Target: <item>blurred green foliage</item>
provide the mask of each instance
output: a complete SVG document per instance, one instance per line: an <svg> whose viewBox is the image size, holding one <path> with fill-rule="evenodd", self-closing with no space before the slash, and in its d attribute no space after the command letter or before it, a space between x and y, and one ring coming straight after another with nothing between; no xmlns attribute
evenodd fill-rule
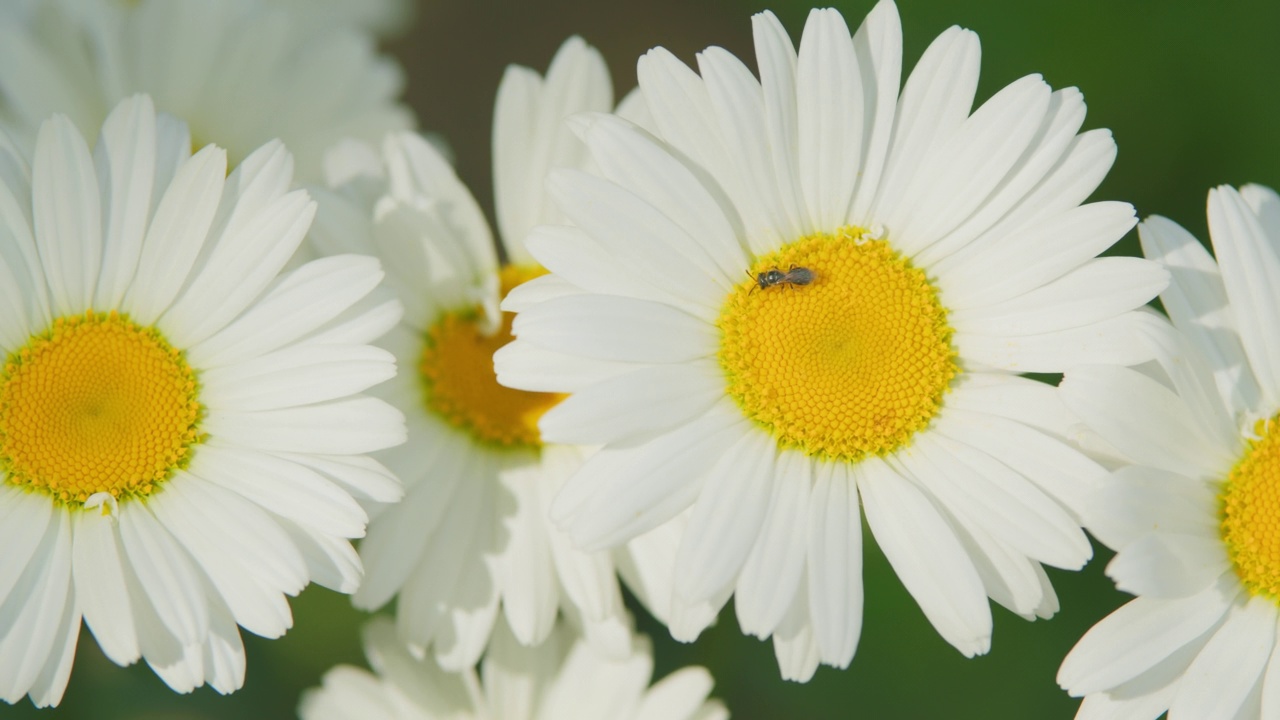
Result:
<svg viewBox="0 0 1280 720"><path fill-rule="evenodd" d="M997 0L965 4L936 0L902 0L906 68L910 68L934 36L953 23L978 31L984 52L979 101L1021 75L1038 71L1055 87L1079 86L1091 108L1086 128L1111 127L1120 146L1119 160L1096 197L1133 201L1141 216L1162 213L1206 240L1205 194L1213 184L1257 182L1280 187L1280 91L1275 82L1280 66L1280 2L1216 3L1140 0L1130 2ZM1069 718L1077 704L1053 683L1058 663L1082 632L1125 600L1103 575L1105 550L1081 573L1050 571L1063 609L1052 621L1025 622L996 607L992 653L969 661L939 639L868 536L865 564L866 602L863 636L852 666L844 672L823 667L811 683L801 685L779 681L770 645L741 635L730 609L695 645L673 643L663 628L641 614L639 625L654 637L659 675L693 662L711 668L721 696L739 720L793 718ZM492 99L502 66L513 61L544 69L555 47L570 33L581 33L606 54L621 92L634 85L634 59L644 48L662 43L687 60L705 44L723 45L746 59L751 56L748 14L766 6L754 1L598 3L591 0L424 0L417 29L391 48L406 63L410 98L426 129L440 132L454 147L460 173L491 212L487 139ZM363 664L358 631L365 616L351 609L345 597L313 587L294 600L295 629L278 641L246 637L250 666L243 691L225 698L204 687L190 696L174 695L144 666L121 670L103 658L89 634L84 635L66 699L57 710L36 711L25 701L13 708L0 703L0 718L177 720L181 718L278 718L291 716L300 689L317 684L325 669L339 662ZM809 3L779 0L770 5L798 39ZM836 3L852 27L857 25L872 3L862 0ZM1137 253L1132 233L1117 251Z"/></svg>

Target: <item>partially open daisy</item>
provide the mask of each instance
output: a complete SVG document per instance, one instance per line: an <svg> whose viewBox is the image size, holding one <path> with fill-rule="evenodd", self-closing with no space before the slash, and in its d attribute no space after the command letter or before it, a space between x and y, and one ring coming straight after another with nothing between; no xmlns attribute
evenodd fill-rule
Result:
<svg viewBox="0 0 1280 720"><path fill-rule="evenodd" d="M1280 718L1280 485L1280 209L1280 196L1268 188L1247 185L1239 191L1225 186L1209 192L1208 221L1217 263L1194 237L1169 220L1153 216L1138 227L1145 255L1168 266L1173 280L1160 297L1177 330L1154 335L1163 374L1111 367L1086 367L1068 373L1062 387L1067 404L1135 464L1111 474L1084 516L1088 530L1118 553L1106 570L1120 589L1139 596L1091 629L1065 659L1057 680L1074 695L1085 696L1078 718L1155 718L1167 710L1170 718Z"/></svg>
<svg viewBox="0 0 1280 720"><path fill-rule="evenodd" d="M393 407L359 392L395 374L391 354L366 344L397 320L400 307L392 302L357 315L348 310L378 284L383 274L374 258L349 256L325 259L279 274L308 229L315 207L304 191L289 192L292 159L278 142L266 145L228 175L224 150L210 145L193 155L185 128L171 118L156 115L149 98L136 95L109 114L93 153L66 116L54 116L40 129L31 168L0 132L0 465L0 698L12 703L27 693L38 706L57 704L68 679L82 617L106 655L120 665L143 659L174 689L184 693L206 682L225 694L243 683L244 655L237 625L265 637L279 637L292 623L286 597L312 581L348 593L360 582L360 562L347 539L362 536L367 517L354 498L392 502L401 492L395 477L363 454L404 441L403 418Z"/></svg>
<svg viewBox="0 0 1280 720"><path fill-rule="evenodd" d="M987 596L1024 616L1050 615L1057 604L1040 564L1077 569L1091 553L1072 511L1102 469L1064 442L1072 427L1052 387L1017 376L1022 372L1057 372L1084 361L1136 362L1147 356L1130 331L1150 319L1134 311L1165 285L1166 273L1145 259L1094 257L1134 225L1132 207L1112 202L1079 205L1106 175L1115 147L1106 130L1077 134L1086 110L1076 89L1053 91L1036 75L1011 83L970 115L978 74L979 43L973 33L953 27L932 43L899 94L901 35L896 7L881 1L852 39L839 12L819 9L810 15L798 53L773 14L754 17L760 81L735 57L716 47L699 54L700 77L660 48L642 58L637 71L654 134L614 117L592 116L575 123L600 172L558 171L548 181L553 196L575 227L540 227L525 244L552 274L518 289L504 307L518 308L513 342L495 356L500 383L529 390L573 392L539 422L545 440L604 445L558 495L552 516L586 550L613 546L692 508L674 569L673 634L691 640L732 594L744 632L773 637L784 676L807 679L819 663L847 666L859 637L862 605L860 509L899 576L943 637L968 656L988 650L992 626Z"/></svg>
<svg viewBox="0 0 1280 720"><path fill-rule="evenodd" d="M649 686L654 665L648 639L638 636L630 642L631 651L622 657L605 657L561 623L543 643L532 648L522 646L502 621L495 630L493 642L478 675L473 667L453 674L444 670L431 658L416 658L405 649L390 621L376 618L365 629L365 651L374 672L350 666L338 666L324 675L322 687L304 692L298 714L304 720L363 720L376 717L392 720L670 720L726 720L730 715L720 702L708 699L713 679L703 667L686 667Z"/></svg>
<svg viewBox="0 0 1280 720"><path fill-rule="evenodd" d="M254 2L187 0L76 0L37 0L33 21L26 23L0 15L0 124L19 138L31 138L42 121L54 112L66 113L85 136L93 136L114 104L134 92L150 93L159 109L188 123L196 148L212 142L226 148L233 166L270 139L281 139L295 159L298 182L320 182L323 152L347 136L375 141L386 132L413 127L412 113L396 101L404 84L401 70L392 60L378 55L372 38L345 27L310 30L289 13Z"/></svg>
<svg viewBox="0 0 1280 720"><path fill-rule="evenodd" d="M554 217L540 182L550 164L579 164L586 152L563 125L565 115L612 107L611 89L604 63L596 51L577 38L567 41L553 60L545 80L528 68L510 68L499 89L494 128L496 199L507 264L499 264L490 230L472 196L437 150L412 133L392 134L380 152L347 144L330 157L339 192L322 203L314 239L324 254L365 248L383 258L391 286L407 309L404 319L381 343L395 354L404 371L379 392L408 416L410 442L379 457L406 482L406 499L378 514L360 548L368 574L353 602L362 609L377 609L398 595L396 613L403 639L420 650L431 647L441 663L454 670L474 665L488 641L499 608L521 643L541 643L563 610L604 646L625 654L629 633L610 553L580 553L546 519L550 499L582 461L583 449L543 443L536 421L560 400L560 395L513 390L497 384L492 367L492 353L510 340L511 315L498 312L499 300L519 284L542 273L519 242L531 226Z"/></svg>

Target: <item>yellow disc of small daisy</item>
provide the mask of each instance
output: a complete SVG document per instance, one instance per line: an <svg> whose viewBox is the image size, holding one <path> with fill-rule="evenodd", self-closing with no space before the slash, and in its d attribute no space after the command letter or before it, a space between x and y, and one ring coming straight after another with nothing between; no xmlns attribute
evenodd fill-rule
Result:
<svg viewBox="0 0 1280 720"><path fill-rule="evenodd" d="M503 312L500 329L492 333L483 332L479 310L469 309L465 311L445 313L427 332L424 351L419 367L427 407L453 425L467 431L480 442L499 446L537 448L542 445L537 423L544 413L564 398L562 394L521 391L498 385L493 365L493 353L513 340L511 332L513 313ZM517 285L547 273L542 267L508 266L502 269L500 276L502 297Z"/></svg>
<svg viewBox="0 0 1280 720"><path fill-rule="evenodd" d="M1280 603L1280 434L1277 430L1280 415L1268 421L1259 421L1255 429L1260 439L1251 441L1247 451L1230 473L1222 491L1223 516L1221 530L1231 560L1243 584L1252 594L1264 596Z"/></svg>
<svg viewBox="0 0 1280 720"><path fill-rule="evenodd" d="M804 237L769 255L757 259L749 271L751 276L731 292L717 320L722 336L718 357L727 379L728 391L746 415L770 432L782 447L798 448L807 454L854 462L868 454L886 454L903 446L937 414L945 392L958 371L945 311L926 275L880 239L870 239L862 228L846 227L833 234L822 233Z"/></svg>
<svg viewBox="0 0 1280 720"><path fill-rule="evenodd" d="M179 467L185 466L199 437L198 424L201 412L195 375L182 356L155 329L139 326L117 313L90 313L62 318L8 357L0 381L0 467L9 483L49 494L64 504L82 503L91 495L104 492L118 498L148 496Z"/></svg>

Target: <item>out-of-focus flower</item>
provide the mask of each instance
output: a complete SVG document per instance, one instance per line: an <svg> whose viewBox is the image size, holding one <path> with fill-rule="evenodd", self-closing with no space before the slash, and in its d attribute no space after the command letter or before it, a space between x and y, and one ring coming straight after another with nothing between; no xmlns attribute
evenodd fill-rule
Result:
<svg viewBox="0 0 1280 720"><path fill-rule="evenodd" d="M1158 352L1161 372L1109 367L1086 367L1068 373L1062 387L1065 402L1134 464L1112 473L1084 516L1087 529L1118 553L1106 570L1120 589L1139 596L1091 628L1064 661L1057 680L1074 695L1085 697L1078 718L1155 718L1167 711L1170 720L1280 717L1280 646L1277 623L1280 612L1280 359L1280 196L1268 188L1247 185L1239 191L1226 186L1210 191L1207 218L1217 262L1191 234L1169 220L1154 216L1138 226L1144 253L1168 267L1173 281L1160 297L1176 328L1148 337Z"/></svg>
<svg viewBox="0 0 1280 720"><path fill-rule="evenodd" d="M365 630L365 651L374 672L348 666L335 667L324 676L322 687L305 692L298 711L302 720L363 720L374 717L392 720L657 720L726 720L730 715L720 702L707 699L712 687L712 676L702 667L681 668L650 687L653 664L648 639L639 636L631 641L631 653L621 658L604 657L561 624L542 644L532 648L521 645L502 621L495 630L493 643L478 674L470 667L456 674L443 671L432 658L416 659L402 645L390 620L376 619Z"/></svg>
<svg viewBox="0 0 1280 720"><path fill-rule="evenodd" d="M522 239L532 225L558 217L545 200L541 181L550 165L582 165L586 151L562 123L565 116L586 110L608 111L612 106L612 90L602 58L579 38L565 42L544 78L528 68L510 67L499 90L494 129L496 199L506 264L500 264L491 233L475 201L443 157L419 136L405 132L387 137L380 152L353 142L332 153L329 163L335 193L323 193L313 243L323 254L366 251L377 254L388 269L388 283L407 309L403 321L380 342L396 355L402 373L377 391L407 415L410 441L379 456L406 484L406 498L397 505L378 512L360 549L368 573L353 602L360 608L375 610L397 596L396 617L403 639L420 650L430 647L442 665L454 670L474 665L488 642L499 610L521 643L542 643L562 611L602 648L625 656L629 634L614 565L624 552L581 553L547 521L547 507L565 479L581 465L584 448L543 443L535 423L561 396L512 390L497 384L492 367L492 353L510 340L511 314L498 311L499 299L524 280L542 273L523 248Z"/></svg>
<svg viewBox="0 0 1280 720"><path fill-rule="evenodd" d="M109 659L123 666L142 658L174 689L184 693L207 682L223 694L241 687L246 663L237 625L266 638L282 635L292 623L287 599L312 581L346 593L356 589L362 570L348 539L363 535L367 517L356 500L392 502L402 491L394 476L364 454L404 441L403 417L384 402L359 393L395 374L392 355L367 344L395 322L401 309L393 302L356 314L351 308L377 286L383 274L373 257L329 257L280 274L313 220L314 204L304 191L290 191L292 159L278 141L255 151L228 176L225 151L211 144L193 155L185 125L155 111L148 97L136 95L112 110L92 151L67 116L56 115L39 130L31 167L0 132L0 407L0 697L13 703L27 693L38 706L58 704L69 676L82 618Z"/></svg>
<svg viewBox="0 0 1280 720"><path fill-rule="evenodd" d="M320 181L323 153L340 140L351 137L375 141L387 132L414 127L412 113L397 101L403 86L402 70L393 61L377 54L372 37L343 27L310 32L288 13L248 0L146 0L125 4L114 0L41 0L28 23L0 13L0 124L18 138L31 138L42 121L54 112L66 113L85 136L92 136L115 103L134 92L150 93L158 109L186 122L196 148L210 142L225 147L233 165L270 139L281 139L295 158L298 182Z"/></svg>

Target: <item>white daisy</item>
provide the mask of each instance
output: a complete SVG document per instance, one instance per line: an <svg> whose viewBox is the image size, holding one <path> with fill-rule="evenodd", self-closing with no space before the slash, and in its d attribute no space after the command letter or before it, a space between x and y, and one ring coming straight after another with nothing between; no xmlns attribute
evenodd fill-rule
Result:
<svg viewBox="0 0 1280 720"><path fill-rule="evenodd" d="M1194 237L1168 219L1151 217L1138 228L1146 255L1167 265L1173 280L1160 297L1177 329L1150 337L1160 354L1162 373L1094 366L1069 372L1062 387L1068 405L1134 463L1112 474L1084 517L1090 532L1118 553L1106 570L1120 589L1139 596L1091 629L1065 659L1057 680L1074 695L1085 696L1078 718L1155 718L1167 710L1170 718L1280 718L1280 644L1277 640L1280 591L1280 356L1280 198L1271 189L1247 185L1239 191L1225 186L1209 192L1208 221L1217 263Z"/></svg>
<svg viewBox="0 0 1280 720"><path fill-rule="evenodd" d="M395 720L700 720L726 720L730 715L720 702L707 699L714 682L704 667L684 667L650 686L653 664L648 638L634 637L629 655L615 659L599 655L590 644L572 636L562 622L543 644L531 648L522 646L500 621L478 675L472 667L455 674L444 671L430 658L416 658L404 649L390 620L376 619L365 628L365 651L374 672L350 666L337 666L324 675L322 687L305 691L298 708L302 720L362 720L373 717Z"/></svg>
<svg viewBox="0 0 1280 720"><path fill-rule="evenodd" d="M519 288L502 307L517 311L513 342L495 356L500 383L530 390L574 393L541 418L544 440L604 445L566 485L552 506L553 517L584 550L612 547L690 510L672 576L671 630L678 639L694 638L732 594L743 631L773 640L785 677L807 679L819 662L846 667L855 652L862 612L860 509L900 578L943 637L967 656L989 649L991 617L987 596L1025 617L1052 615L1057 602L1040 564L1078 569L1091 552L1073 512L1103 469L1062 441L1075 432L1052 387L1017 376L1017 372L1057 373L1080 362L1138 362L1148 356L1132 330L1152 320L1137 309L1166 285L1166 272L1141 258L1094 258L1134 225L1132 207L1115 201L1080 205L1108 171L1116 150L1107 130L1077 134L1086 110L1076 89L1053 91L1034 74L1007 86L970 115L978 74L979 43L974 33L953 27L931 44L899 94L901 35L897 9L881 1L852 39L838 11L812 12L798 53L772 13L754 17L760 80L722 48L699 54L700 77L661 48L642 57L637 72L656 137L615 117L593 116L575 123L600 172L554 171L550 191L574 227L539 227L525 244L552 274Z"/></svg>
<svg viewBox="0 0 1280 720"><path fill-rule="evenodd" d="M562 123L564 116L585 110L608 110L612 101L607 71L598 53L576 37L566 42L553 60L545 80L528 68L510 67L499 89L494 130L496 202L508 264L499 266L492 235L473 197L436 150L411 132L388 136L379 155L369 148L350 144L331 155L331 166L340 194L323 197L314 238L322 254L367 249L382 258L394 290L407 309L403 321L382 341L406 371L379 392L408 416L409 443L380 456L407 484L405 501L378 514L360 548L368 573L353 602L373 611L397 596L397 620L404 640L420 651L431 645L441 663L455 671L475 664L488 641L499 607L520 643L535 644L546 638L561 610L583 625L588 636L616 652L627 653L628 627L610 553L580 553L547 521L547 507L566 477L582 463L582 448L542 444L535 422L560 396L511 390L496 384L491 354L509 340L510 314L499 314L498 300L514 286L542 272L519 243L531 226L552 216L540 182L550 164L579 164L586 152Z"/></svg>
<svg viewBox="0 0 1280 720"><path fill-rule="evenodd" d="M109 0L42 0L30 25L0 15L0 124L20 138L32 138L42 121L55 112L66 113L85 136L92 136L115 103L134 92L150 93L159 109L186 122L198 147L211 142L226 148L233 165L270 139L282 139L295 158L298 182L320 181L323 152L346 136L375 141L388 131L414 127L411 111L396 101L403 87L402 70L392 61L377 54L371 37L339 27L322 32L304 32L289 14L250 0L143 0L131 4Z"/></svg>
<svg viewBox="0 0 1280 720"><path fill-rule="evenodd" d="M395 477L363 454L404 441L403 418L393 407L359 392L394 375L393 357L367 343L396 321L401 309L394 302L354 315L350 308L376 286L383 274L372 257L334 257L279 274L308 229L315 207L304 191L289 191L292 159L277 141L253 153L228 176L225 151L210 145L193 155L185 126L154 111L150 98L136 95L110 113L92 152L68 118L57 114L40 129L31 168L0 132L0 355L6 358L0 377L0 664L0 697L12 704L27 693L38 706L57 704L67 683L82 617L108 658L124 666L142 657L171 688L184 693L206 682L225 694L243 683L244 655L237 625L263 637L278 637L292 624L287 600L312 581L346 593L356 589L361 565L347 538L362 536L367 518L354 498L389 502L401 493Z"/></svg>

